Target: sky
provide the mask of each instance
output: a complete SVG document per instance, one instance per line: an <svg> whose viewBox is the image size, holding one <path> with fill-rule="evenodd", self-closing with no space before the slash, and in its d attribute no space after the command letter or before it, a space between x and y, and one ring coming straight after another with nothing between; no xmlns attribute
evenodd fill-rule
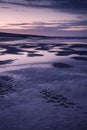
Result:
<svg viewBox="0 0 87 130"><path fill-rule="evenodd" d="M0 0L0 32L20 33L25 34L43 35L54 36L87 36L87 0Z"/></svg>

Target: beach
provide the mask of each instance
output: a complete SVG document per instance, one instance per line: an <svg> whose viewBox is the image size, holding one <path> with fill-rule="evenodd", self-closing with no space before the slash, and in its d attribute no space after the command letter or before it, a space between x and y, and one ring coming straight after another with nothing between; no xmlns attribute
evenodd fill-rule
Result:
<svg viewBox="0 0 87 130"><path fill-rule="evenodd" d="M78 130L76 129L83 130L87 130L87 39L63 39L39 37L33 37L31 38L18 39L14 40L12 38L0 41L0 130Z"/></svg>

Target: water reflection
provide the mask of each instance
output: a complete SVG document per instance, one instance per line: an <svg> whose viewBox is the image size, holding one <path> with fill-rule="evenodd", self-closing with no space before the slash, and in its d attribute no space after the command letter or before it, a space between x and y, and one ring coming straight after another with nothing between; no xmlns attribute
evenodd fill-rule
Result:
<svg viewBox="0 0 87 130"><path fill-rule="evenodd" d="M0 43L0 66L4 64L6 65L7 64L18 65L23 64L40 63L55 63L59 61L61 64L61 61L66 62L67 60L67 63L71 62L71 64L72 64L77 61L78 64L81 61L87 61L87 44L85 44L81 42L80 44L76 44L71 42L70 44L66 44L66 42L60 43L61 42L54 43L56 42L52 43L53 42L49 43L45 42L45 40L44 39L44 43L40 42L41 40L38 39L38 41L36 43L30 40L30 41L27 39L23 40L15 41L9 41L5 43L3 42ZM80 50L81 47L84 50Z"/></svg>

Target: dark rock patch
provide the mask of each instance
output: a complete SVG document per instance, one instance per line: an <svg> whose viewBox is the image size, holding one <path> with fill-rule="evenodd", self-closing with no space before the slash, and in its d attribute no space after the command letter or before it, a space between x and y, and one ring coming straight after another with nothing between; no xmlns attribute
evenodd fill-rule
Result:
<svg viewBox="0 0 87 130"><path fill-rule="evenodd" d="M73 54L73 52L71 51L59 51L57 55L56 53L55 55L60 56L68 56Z"/></svg>
<svg viewBox="0 0 87 130"><path fill-rule="evenodd" d="M41 97L48 103L53 103L54 106L58 106L69 107L74 107L75 103L64 96L62 95L64 94L60 94L53 92L55 91L49 90L45 90L47 89L43 90L39 93L41 93Z"/></svg>
<svg viewBox="0 0 87 130"><path fill-rule="evenodd" d="M11 45L1 45L2 50L3 49L5 49L7 50L0 53L4 55L7 54L21 54L21 53L26 51L24 50L23 50L15 46Z"/></svg>
<svg viewBox="0 0 87 130"><path fill-rule="evenodd" d="M39 47L43 47L47 45L44 43L39 43L38 45Z"/></svg>
<svg viewBox="0 0 87 130"><path fill-rule="evenodd" d="M71 58L76 60L87 61L87 57L83 57L75 56L76 57L71 57Z"/></svg>
<svg viewBox="0 0 87 130"><path fill-rule="evenodd" d="M62 63L53 63L53 65L52 63L53 67L60 68L71 68L72 66L68 64Z"/></svg>
<svg viewBox="0 0 87 130"><path fill-rule="evenodd" d="M73 52L74 50L70 48L66 47L61 47L60 49L64 50L65 51L69 51Z"/></svg>
<svg viewBox="0 0 87 130"><path fill-rule="evenodd" d="M9 60L11 59L7 60L0 61L0 65L12 64L11 63L15 60Z"/></svg>
<svg viewBox="0 0 87 130"><path fill-rule="evenodd" d="M42 54L38 54L33 53L26 55L29 57L34 57L45 56Z"/></svg>
<svg viewBox="0 0 87 130"><path fill-rule="evenodd" d="M54 45L55 47L60 46L64 46L69 44L57 43L59 44L51 44Z"/></svg>
<svg viewBox="0 0 87 130"><path fill-rule="evenodd" d="M22 45L21 48L33 48L37 47L37 45Z"/></svg>
<svg viewBox="0 0 87 130"><path fill-rule="evenodd" d="M16 47L8 47L6 52L4 53L9 54L21 54L21 52L25 52L25 51Z"/></svg>
<svg viewBox="0 0 87 130"><path fill-rule="evenodd" d="M87 44L74 44L69 47L71 48L87 48Z"/></svg>
<svg viewBox="0 0 87 130"><path fill-rule="evenodd" d="M83 50L85 51L74 51L75 54L82 55L87 55L87 51Z"/></svg>
<svg viewBox="0 0 87 130"><path fill-rule="evenodd" d="M52 48L48 47L44 47L43 45L42 47L38 47L34 50L38 50L47 51Z"/></svg>
<svg viewBox="0 0 87 130"><path fill-rule="evenodd" d="M28 53L35 53L39 51L37 51L28 51Z"/></svg>
<svg viewBox="0 0 87 130"><path fill-rule="evenodd" d="M2 96L6 94L13 93L11 92L15 91L15 86L14 86L12 77L10 77L6 75L4 76L0 76L0 96Z"/></svg>

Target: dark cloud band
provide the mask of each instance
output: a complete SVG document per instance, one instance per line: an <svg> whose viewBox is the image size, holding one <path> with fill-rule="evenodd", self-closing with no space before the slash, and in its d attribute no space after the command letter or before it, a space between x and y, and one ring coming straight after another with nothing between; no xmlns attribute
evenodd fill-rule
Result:
<svg viewBox="0 0 87 130"><path fill-rule="evenodd" d="M46 7L60 9L60 8L63 9L69 9L82 10L86 10L87 12L87 0L1 0L0 2L4 2L11 3L19 5L31 6L38 7Z"/></svg>

